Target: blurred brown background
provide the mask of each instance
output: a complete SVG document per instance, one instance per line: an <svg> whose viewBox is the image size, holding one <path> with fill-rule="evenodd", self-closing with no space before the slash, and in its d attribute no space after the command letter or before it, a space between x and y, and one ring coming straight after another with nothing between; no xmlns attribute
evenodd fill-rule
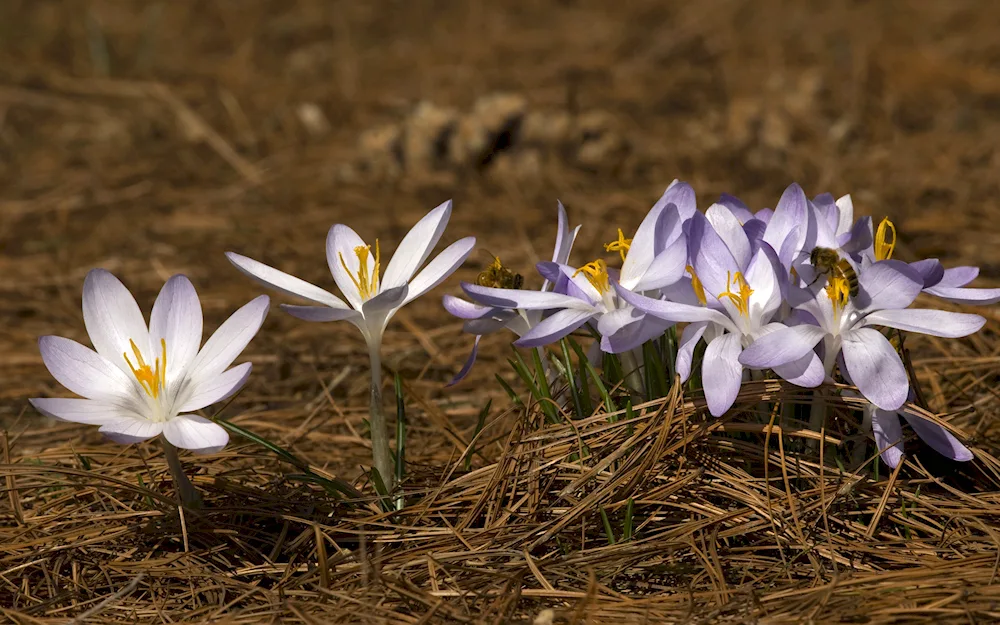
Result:
<svg viewBox="0 0 1000 625"><path fill-rule="evenodd" d="M726 190L756 208L772 205L788 182L799 181L809 193L852 193L858 212L895 217L904 257L939 256L948 264L981 264L988 284L998 273L998 144L1000 124L1000 8L980 1L784 2L773 1L629 2L352 2L231 0L170 2L4 0L0 5L0 351L0 418L9 424L25 409L24 397L56 391L37 358L36 336L55 332L84 340L79 304L83 274L94 265L111 269L131 287L146 310L166 276L187 272L203 295L209 328L260 290L231 268L221 254L231 248L332 288L323 254L324 233L334 221L344 221L389 251L420 214L451 197L456 209L444 242L469 234L524 274L550 253L557 197L568 205L574 223L585 223L574 259L587 261L619 226L629 231L674 177L692 182L704 207ZM254 379L271 399L315 392L320 380L363 362L363 343L351 326L301 324L275 311L247 354L260 365ZM429 395L458 404L477 382L444 396L440 385L456 371L470 343L438 305L441 292L458 290L454 278L442 289L405 309L387 337L388 365L401 369ZM507 351L506 338L489 339L473 380L488 380ZM335 393L351 405L364 405L364 375ZM469 279L490 256L480 250L459 276Z"/></svg>

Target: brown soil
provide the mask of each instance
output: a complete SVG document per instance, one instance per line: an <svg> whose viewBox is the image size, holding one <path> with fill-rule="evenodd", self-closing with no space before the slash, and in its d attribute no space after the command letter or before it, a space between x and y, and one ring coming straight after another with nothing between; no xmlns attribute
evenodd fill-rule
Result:
<svg viewBox="0 0 1000 625"><path fill-rule="evenodd" d="M509 375L507 337L487 337L470 380L451 390L442 386L461 366L471 342L439 302L490 258L484 251L439 290L403 309L387 331L385 366L405 379L409 406L407 509L381 516L373 504L336 503L318 488L286 479L295 470L241 439L211 458L183 457L208 501L204 513L180 515L158 445L115 447L86 426L50 423L30 409L26 398L64 393L40 364L36 337L52 333L86 341L80 310L82 276L97 266L121 277L147 310L164 279L180 271L195 281L211 328L260 290L228 265L222 252L235 250L331 288L322 248L327 227L341 220L390 251L415 219L449 197L456 202L446 241L469 235L525 275L551 248L557 197L583 227L574 258L596 255L618 227L631 230L674 177L693 183L703 207L727 191L755 207L772 206L787 183L798 180L809 193L851 193L861 214L892 215L901 236L899 256L983 266L979 287L1000 281L1000 6L974 1L803 2L707 0L700 2L431 2L8 0L0 3L0 401L6 493L0 506L0 614L14 623L61 623L95 608L89 622L954 622L996 621L1000 509L996 439L997 314L974 340L908 340L929 407L970 438L978 460L958 468L919 450L897 475L847 472L799 444L808 433L721 435L741 420L708 421L688 398L653 402L629 431L599 415L572 430L541 426L537 410L515 409L493 376ZM222 415L372 493L360 470L370 461L361 429L367 395L365 344L350 325L300 323L275 309L245 355L256 367L247 389ZM619 525L629 496L636 509L637 540L608 546L599 509ZM479 411L490 397L494 406L469 473L463 463ZM855 433L848 410L834 410L836 440ZM572 455L581 439L595 454L583 464ZM792 392L754 386L744 398L748 408L762 392Z"/></svg>

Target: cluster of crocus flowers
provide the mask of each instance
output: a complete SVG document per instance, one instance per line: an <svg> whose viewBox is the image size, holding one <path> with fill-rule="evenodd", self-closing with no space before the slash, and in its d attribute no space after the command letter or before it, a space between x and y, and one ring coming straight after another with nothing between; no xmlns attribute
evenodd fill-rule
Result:
<svg viewBox="0 0 1000 625"><path fill-rule="evenodd" d="M931 447L958 461L972 456L946 429L906 409L911 386L899 354L887 336L888 328L954 338L977 332L985 322L979 315L910 307L922 292L956 303L985 304L1000 301L1000 289L966 288L978 273L972 266L946 269L935 259L906 263L893 258L897 231L887 218L875 226L869 217L854 219L852 199L824 194L810 200L796 183L786 189L774 209L750 210L735 197L725 196L702 212L696 210L694 193L688 185L675 181L651 210L630 240L621 229L605 248L610 256L580 265L570 265L568 258L537 265L548 287L540 291L461 285L472 303L449 297L445 308L460 317L501 319L531 313L531 327L519 328L516 346L537 347L552 343L583 327L600 337L600 350L635 358L642 343L659 338L668 327L682 323L672 369L685 381L691 374L697 345L704 344L699 370L709 412L718 417L731 409L744 381L770 372L796 385L810 389L839 377L856 386L871 408L866 412L884 461L895 467L901 456L900 415ZM621 269L613 268L611 253L621 258Z"/></svg>

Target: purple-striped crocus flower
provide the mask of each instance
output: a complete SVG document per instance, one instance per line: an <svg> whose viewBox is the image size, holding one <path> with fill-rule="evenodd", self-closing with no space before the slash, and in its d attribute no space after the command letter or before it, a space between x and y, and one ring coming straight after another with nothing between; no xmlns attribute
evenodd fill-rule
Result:
<svg viewBox="0 0 1000 625"><path fill-rule="evenodd" d="M548 311L548 315L514 342L518 347L538 347L555 342L588 323L601 334L601 350L612 353L628 351L661 334L670 324L644 314L619 298L615 285L633 292L654 291L677 283L683 275L687 254L686 238L683 234L683 220L696 212L694 192L689 185L675 181L645 217L632 239L626 239L620 229L618 238L605 248L622 254L623 262L620 272L609 268L601 258L576 269L564 263L539 263L539 270L547 279L560 285L560 293L491 288L463 282L462 287L471 299L485 306L532 311Z"/></svg>
<svg viewBox="0 0 1000 625"><path fill-rule="evenodd" d="M444 295L443 306L452 315L464 320L463 331L476 336L469 356L460 371L447 385L452 386L467 376L476 361L479 343L482 336L507 328L521 338L541 321L543 311L538 309L529 310L481 305L450 295ZM570 229L565 207L559 201L557 213L557 234L551 262L558 264L567 264L574 243L581 226ZM540 292L551 292L559 284L545 279Z"/></svg>
<svg viewBox="0 0 1000 625"><path fill-rule="evenodd" d="M860 291L857 297L849 297L847 280L830 276L826 286L800 302L788 323L799 323L760 337L739 357L745 366L761 369L784 365L810 353L822 342L824 370L829 377L840 354L845 374L855 381L863 396L882 410L896 411L906 402L909 386L905 370L898 354L883 334L873 327L880 326L950 338L966 336L979 330L986 321L978 315L926 309L907 309L923 288L923 281L918 272L901 261L885 260L866 266L858 275Z"/></svg>
<svg viewBox="0 0 1000 625"><path fill-rule="evenodd" d="M651 316L671 322L688 322L679 341L675 370L686 380L689 375L694 347L703 336L707 343L701 370L707 405L713 416L720 416L732 407L744 378L744 368L739 356L755 339L786 327L773 321L782 303L784 273L772 248L765 242L760 242L755 252L739 220L721 204L711 206L704 216L699 214L692 217L688 225L689 245L693 267L689 267L695 294L701 305L655 299L618 289L621 298ZM817 356L810 351L797 359L777 366L776 372L800 386L812 387L823 382L823 368Z"/></svg>

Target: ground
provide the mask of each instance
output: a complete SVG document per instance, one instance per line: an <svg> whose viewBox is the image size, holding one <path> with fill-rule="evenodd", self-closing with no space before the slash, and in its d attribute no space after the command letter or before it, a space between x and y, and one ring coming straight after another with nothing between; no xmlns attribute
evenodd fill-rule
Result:
<svg viewBox="0 0 1000 625"><path fill-rule="evenodd" d="M439 302L496 255L525 275L552 249L557 198L583 226L574 258L585 262L621 227L630 230L675 177L692 183L704 208L725 191L756 207L773 206L785 186L796 180L810 193L851 194L858 213L893 217L900 234L898 256L981 266L983 287L1000 281L1000 42L1000 7L976 1L799 2L716 0L697 2L434 2L6 0L0 4L0 412L6 496L0 506L0 614L13 623L61 623L84 614L93 622L985 622L1000 618L995 580L1000 559L1000 464L996 459L997 312L981 309L990 322L980 336L962 342L912 338L907 344L929 406L969 439L977 460L960 468L919 447L901 472L843 470L801 442L810 432L735 432L740 420L710 420L685 396L652 401L628 428L601 415L569 426L543 426L538 411L514 407L493 374L510 379L508 337L488 337L470 379L445 389L472 344ZM409 406L407 506L396 515L381 514L373 502L338 502L259 446L239 437L220 455L182 458L207 498L204 511L180 510L158 444L116 447L88 427L47 422L26 399L64 393L41 366L36 337L52 333L86 341L80 310L82 278L94 266L114 271L147 309L165 278L187 273L201 294L209 328L261 291L227 264L222 252L235 250L332 288L322 248L329 225L344 221L389 251L421 214L450 198L455 209L444 240L475 234L481 248L455 277L399 314L385 337L386 370L401 373ZM274 310L244 356L255 365L249 386L222 415L372 494L361 473L370 455L362 426L367 400L367 356L361 336L347 324L306 324ZM609 545L600 510L618 524L631 498L636 520L635 539ZM464 462L481 408L494 399L470 464ZM594 453L591 462L577 460L580 436ZM746 400L788 390L750 387Z"/></svg>

